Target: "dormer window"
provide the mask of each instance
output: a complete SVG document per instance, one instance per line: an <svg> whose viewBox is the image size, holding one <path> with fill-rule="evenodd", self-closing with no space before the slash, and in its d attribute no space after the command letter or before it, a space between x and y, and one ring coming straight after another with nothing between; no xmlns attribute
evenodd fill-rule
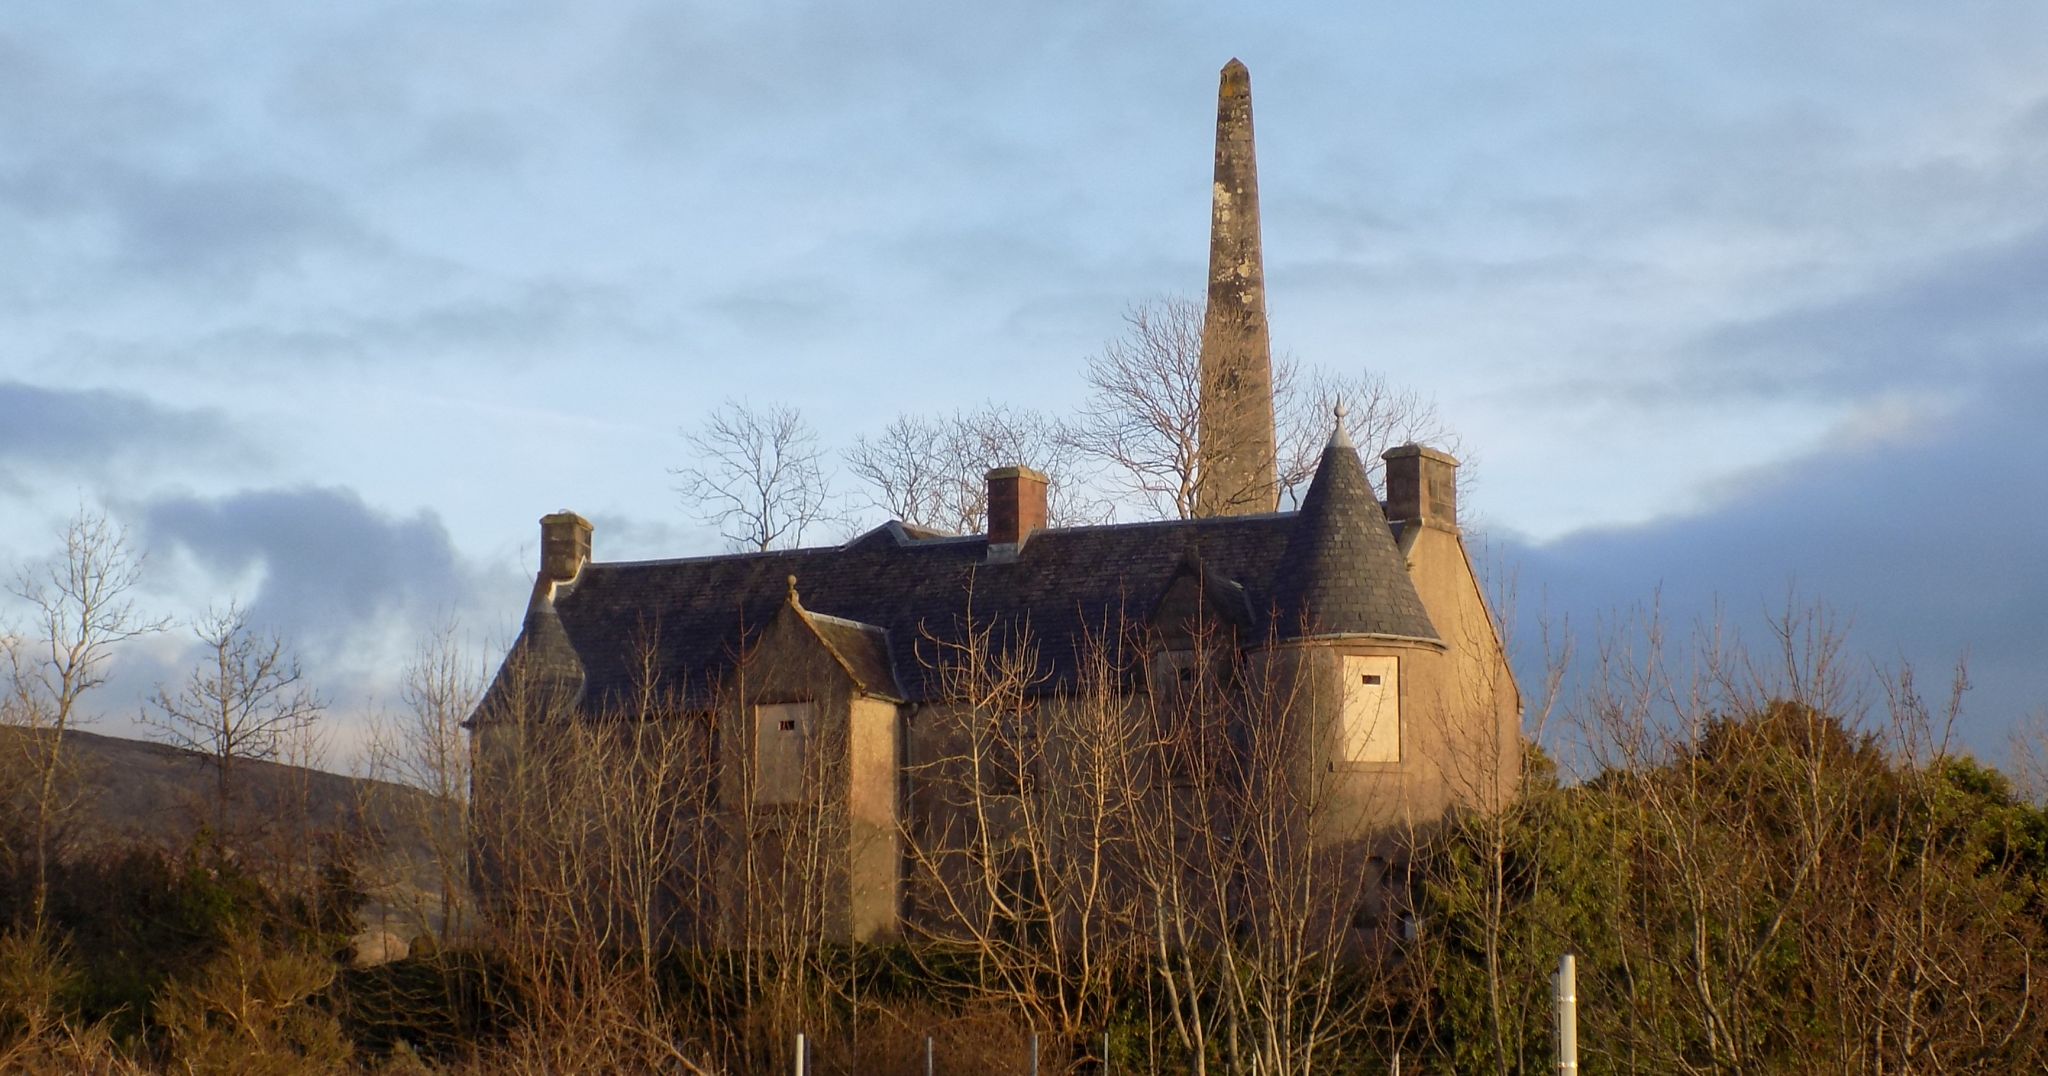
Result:
<svg viewBox="0 0 2048 1076"><path fill-rule="evenodd" d="M757 705L756 710L756 775L754 799L757 804L769 805L798 803L805 799L806 766L814 733L815 704L807 701Z"/></svg>
<svg viewBox="0 0 2048 1076"><path fill-rule="evenodd" d="M1342 708L1340 724L1341 760L1354 763L1392 763L1401 761L1401 743L1397 658L1389 656L1346 655L1342 659Z"/></svg>

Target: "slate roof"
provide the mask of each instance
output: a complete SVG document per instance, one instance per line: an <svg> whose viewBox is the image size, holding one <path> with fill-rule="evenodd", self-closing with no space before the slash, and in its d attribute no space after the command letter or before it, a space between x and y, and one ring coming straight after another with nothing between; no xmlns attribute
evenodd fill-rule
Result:
<svg viewBox="0 0 2048 1076"><path fill-rule="evenodd" d="M1341 432L1328 446L1297 514L1273 589L1275 607L1283 625L1303 625L1302 634L1312 636L1375 634L1434 640L1440 639L1425 611L1387 521L1356 452Z"/></svg>
<svg viewBox="0 0 2048 1076"><path fill-rule="evenodd" d="M848 671L872 693L911 702L941 696L934 639L956 639L968 623L989 625L1004 642L1025 633L1035 642L1045 690L1072 683L1080 656L1095 638L1116 644L1127 627L1144 624L1178 571L1191 562L1243 592L1249 638L1348 633L1436 639L1355 450L1332 444L1299 512L1042 530L1030 536L1013 561L989 561L985 536L923 538L891 522L841 546L659 561L585 564L574 583L557 588L551 602L539 591L514 654L530 650L554 670L566 655L581 666L586 709L632 696L641 648L651 639L664 685L699 693L709 689L788 599L793 574L801 608Z"/></svg>
<svg viewBox="0 0 2048 1076"><path fill-rule="evenodd" d="M897 679L888 632L880 627L817 613L807 609L801 609L805 620L860 690L870 695L904 702L905 695Z"/></svg>

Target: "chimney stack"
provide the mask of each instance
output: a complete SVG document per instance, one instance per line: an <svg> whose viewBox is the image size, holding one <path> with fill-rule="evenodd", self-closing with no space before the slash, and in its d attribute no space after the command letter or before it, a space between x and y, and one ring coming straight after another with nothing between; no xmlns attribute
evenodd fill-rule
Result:
<svg viewBox="0 0 2048 1076"><path fill-rule="evenodd" d="M1456 472L1460 461L1446 453L1409 442L1383 452L1387 497L1386 514L1389 522L1416 522L1454 532L1458 530L1457 513Z"/></svg>
<svg viewBox="0 0 2048 1076"><path fill-rule="evenodd" d="M1201 346L1196 515L1203 516L1254 514L1278 510L1278 491L1271 359L1264 293L1261 235L1249 76L1247 68L1234 58L1221 71L1217 117L1208 290Z"/></svg>
<svg viewBox="0 0 2048 1076"><path fill-rule="evenodd" d="M991 560L1013 557L1032 533L1045 528L1048 514L1047 503L1048 478L1045 474L1026 467L1006 467L989 471L986 476L987 534Z"/></svg>
<svg viewBox="0 0 2048 1076"><path fill-rule="evenodd" d="M591 523L576 513L564 509L541 518L541 571L543 579L566 583L575 580L583 565L591 559L593 527Z"/></svg>

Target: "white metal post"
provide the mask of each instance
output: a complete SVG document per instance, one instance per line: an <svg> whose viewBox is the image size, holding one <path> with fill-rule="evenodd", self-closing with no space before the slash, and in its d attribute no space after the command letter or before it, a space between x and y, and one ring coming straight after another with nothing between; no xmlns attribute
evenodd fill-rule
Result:
<svg viewBox="0 0 2048 1076"><path fill-rule="evenodd" d="M795 1046L795 1057L794 1066L795 1076L807 1076L807 1045L805 1033L800 1032L796 1035Z"/></svg>
<svg viewBox="0 0 2048 1076"><path fill-rule="evenodd" d="M925 1063L924 1070L925 1076L935 1076L934 1059L934 1041L933 1036L927 1034L925 1045Z"/></svg>
<svg viewBox="0 0 2048 1076"><path fill-rule="evenodd" d="M1575 960L1573 954L1567 953L1561 957L1558 969L1553 978L1556 1009L1556 1071L1559 1076L1578 1076L1576 1029L1576 991Z"/></svg>

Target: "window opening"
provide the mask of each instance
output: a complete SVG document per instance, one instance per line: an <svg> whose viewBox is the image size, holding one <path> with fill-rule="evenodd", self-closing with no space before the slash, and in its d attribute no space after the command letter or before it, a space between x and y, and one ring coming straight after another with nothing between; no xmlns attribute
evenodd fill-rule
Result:
<svg viewBox="0 0 2048 1076"><path fill-rule="evenodd" d="M815 708L811 702L760 704L756 709L756 765L755 802L765 804L798 803L805 798L807 769L813 736Z"/></svg>
<svg viewBox="0 0 2048 1076"><path fill-rule="evenodd" d="M1401 756L1401 741L1397 657L1371 655L1346 655L1342 657L1344 693L1341 702L1339 759L1354 763L1397 763Z"/></svg>

